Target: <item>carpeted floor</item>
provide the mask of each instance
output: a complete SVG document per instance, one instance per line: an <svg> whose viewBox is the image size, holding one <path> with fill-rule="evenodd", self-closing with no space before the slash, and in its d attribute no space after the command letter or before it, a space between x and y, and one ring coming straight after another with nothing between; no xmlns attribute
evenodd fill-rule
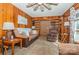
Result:
<svg viewBox="0 0 79 59"><path fill-rule="evenodd" d="M23 47L21 50L19 47L15 48L15 55L58 55L59 51L58 50L58 45L54 42L50 42L46 40L46 37L39 37L36 41L32 43L29 47L25 48Z"/></svg>

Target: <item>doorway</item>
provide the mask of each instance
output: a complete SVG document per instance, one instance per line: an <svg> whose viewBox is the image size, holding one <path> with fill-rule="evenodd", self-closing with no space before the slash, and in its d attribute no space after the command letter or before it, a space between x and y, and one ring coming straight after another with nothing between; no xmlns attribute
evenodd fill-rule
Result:
<svg viewBox="0 0 79 59"><path fill-rule="evenodd" d="M40 34L41 36L45 36L49 33L49 29L51 25L51 21L45 20L41 21L40 22Z"/></svg>

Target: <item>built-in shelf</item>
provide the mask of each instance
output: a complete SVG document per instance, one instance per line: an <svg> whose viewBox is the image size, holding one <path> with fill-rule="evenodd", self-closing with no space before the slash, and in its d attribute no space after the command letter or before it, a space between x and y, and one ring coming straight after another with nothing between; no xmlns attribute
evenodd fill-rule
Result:
<svg viewBox="0 0 79 59"><path fill-rule="evenodd" d="M40 21L38 20L34 20L34 25L36 30L40 33Z"/></svg>

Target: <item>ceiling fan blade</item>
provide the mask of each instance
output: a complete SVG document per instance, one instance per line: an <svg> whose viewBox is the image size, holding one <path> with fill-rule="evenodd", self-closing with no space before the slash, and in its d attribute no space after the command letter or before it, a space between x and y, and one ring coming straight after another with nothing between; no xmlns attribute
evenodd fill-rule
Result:
<svg viewBox="0 0 79 59"><path fill-rule="evenodd" d="M28 4L27 7L28 8L33 6L37 4L38 3L33 3L35 4Z"/></svg>
<svg viewBox="0 0 79 59"><path fill-rule="evenodd" d="M39 7L39 5L37 5L34 9L35 12Z"/></svg>
<svg viewBox="0 0 79 59"><path fill-rule="evenodd" d="M47 3L45 4L53 5L57 6L59 4L57 3Z"/></svg>
<svg viewBox="0 0 79 59"><path fill-rule="evenodd" d="M49 10L51 10L51 8L50 8L44 4L42 4L43 6Z"/></svg>
<svg viewBox="0 0 79 59"><path fill-rule="evenodd" d="M42 12L44 11L44 7L40 6L41 13Z"/></svg>

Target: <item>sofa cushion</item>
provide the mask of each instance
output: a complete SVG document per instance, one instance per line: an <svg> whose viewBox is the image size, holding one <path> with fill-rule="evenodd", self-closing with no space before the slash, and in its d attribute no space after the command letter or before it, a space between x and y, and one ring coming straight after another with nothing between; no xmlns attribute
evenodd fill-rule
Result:
<svg viewBox="0 0 79 59"><path fill-rule="evenodd" d="M32 29L31 34L35 34L33 35L38 34L37 30L33 30Z"/></svg>
<svg viewBox="0 0 79 59"><path fill-rule="evenodd" d="M75 55L79 54L79 44L66 43L59 43L59 53L63 55Z"/></svg>
<svg viewBox="0 0 79 59"><path fill-rule="evenodd" d="M39 35L31 35L32 39L34 39Z"/></svg>
<svg viewBox="0 0 79 59"><path fill-rule="evenodd" d="M27 38L29 38L25 35L20 34L17 30L14 30L15 37Z"/></svg>
<svg viewBox="0 0 79 59"><path fill-rule="evenodd" d="M28 36L29 37L31 30L30 28L17 28L17 29L19 33L19 34Z"/></svg>

